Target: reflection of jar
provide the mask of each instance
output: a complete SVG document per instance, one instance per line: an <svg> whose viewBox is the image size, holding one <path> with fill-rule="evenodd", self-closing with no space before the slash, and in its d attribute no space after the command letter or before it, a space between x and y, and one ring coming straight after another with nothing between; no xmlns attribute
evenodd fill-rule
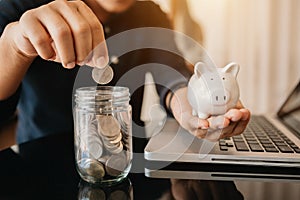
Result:
<svg viewBox="0 0 300 200"><path fill-rule="evenodd" d="M97 86L99 87L85 87L77 89L75 95L74 121L75 135L75 148L76 164L77 170L80 175L85 181L93 183L98 183L106 185L110 185L118 182L128 175L131 165L132 158L131 109L129 102L130 98L129 89L124 87Z"/></svg>
<svg viewBox="0 0 300 200"><path fill-rule="evenodd" d="M122 183L115 185L111 187L100 187L96 185L89 184L85 182L80 182L79 185L78 196L78 200L128 200L132 200L133 198L133 190L132 185L129 179L127 178L122 181Z"/></svg>

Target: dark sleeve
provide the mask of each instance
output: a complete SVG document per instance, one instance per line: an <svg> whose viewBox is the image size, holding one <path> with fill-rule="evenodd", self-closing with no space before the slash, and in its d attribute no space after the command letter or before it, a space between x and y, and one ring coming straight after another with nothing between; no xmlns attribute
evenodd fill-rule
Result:
<svg viewBox="0 0 300 200"><path fill-rule="evenodd" d="M7 24L12 23L10 22L18 21L24 12L30 9L38 7L46 3L48 3L52 1L50 0L0 0L0 36Z"/></svg>
<svg viewBox="0 0 300 200"><path fill-rule="evenodd" d="M2 33L6 26L10 23L18 20L25 11L32 8L37 7L49 1L43 0L0 0L0 35L2 35ZM19 89L10 97L5 100L0 101L0 126L1 126L11 119L11 118L15 116L16 109L20 95L21 87L19 87Z"/></svg>
<svg viewBox="0 0 300 200"><path fill-rule="evenodd" d="M175 40L176 32L172 30L171 24L166 14L162 11L158 5L151 1L137 1L131 9L124 13L116 16L106 25L111 27L112 33L108 37L107 43L110 55L119 55L120 63L115 68L114 80L116 81L124 77L124 73L133 74L136 70L140 72L141 77L132 77L135 83L133 86L127 82L121 83L131 88L136 88L136 85L140 86L144 84L144 73L151 72L155 81L157 91L160 97L160 104L165 107L165 98L169 91L174 91L180 87L186 85L191 74L186 65L184 56L177 47ZM140 113L139 107L143 91L134 89L135 96L133 93L131 104L134 105L135 113ZM109 38L114 35L113 39Z"/></svg>
<svg viewBox="0 0 300 200"><path fill-rule="evenodd" d="M15 116L16 109L16 105L17 106L20 94L20 87L12 96L5 100L0 101L0 127L7 123L10 120Z"/></svg>
<svg viewBox="0 0 300 200"><path fill-rule="evenodd" d="M152 57L159 59L155 62L162 64L164 66L162 71L155 73L155 76L159 79L161 84L157 84L157 89L160 96L161 103L166 109L165 101L166 95L170 92L174 92L178 89L187 85L189 79L192 74L192 72L188 70L187 63L183 53L179 50L176 44L175 39L179 33L175 31L172 31L172 26L170 21L167 16L160 8L160 7L152 2L149 2L149 7L152 6L151 13L150 12L151 19L157 24L153 24L154 27L158 26L167 29L156 35L155 42L161 43L168 50L155 50L151 52Z"/></svg>

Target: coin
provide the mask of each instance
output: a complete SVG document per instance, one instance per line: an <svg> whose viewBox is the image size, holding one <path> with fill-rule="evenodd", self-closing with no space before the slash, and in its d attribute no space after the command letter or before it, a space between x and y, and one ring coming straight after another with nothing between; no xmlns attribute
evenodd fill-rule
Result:
<svg viewBox="0 0 300 200"><path fill-rule="evenodd" d="M87 186L80 191L79 192L79 200L105 200L106 198L105 192L100 188L94 188Z"/></svg>
<svg viewBox="0 0 300 200"><path fill-rule="evenodd" d="M106 171L109 175L114 176L118 176L126 169L127 165L127 161L126 156L124 152L121 153L112 155L107 161L105 165Z"/></svg>
<svg viewBox="0 0 300 200"><path fill-rule="evenodd" d="M117 147L110 151L112 154L116 154L121 153L123 149L123 145L122 142L119 142L119 145Z"/></svg>
<svg viewBox="0 0 300 200"><path fill-rule="evenodd" d="M91 189L89 194L89 198L87 199L92 200L105 200L106 198L105 192L100 188L93 188L95 189Z"/></svg>
<svg viewBox="0 0 300 200"><path fill-rule="evenodd" d="M88 140L88 144L87 147L90 154L93 158L97 159L101 157L103 153L103 147L102 143L100 139L96 137L91 137L93 138Z"/></svg>
<svg viewBox="0 0 300 200"><path fill-rule="evenodd" d="M109 140L105 139L105 142L108 142L112 144L118 144L122 139L122 134L120 131L120 134L113 138L109 138Z"/></svg>
<svg viewBox="0 0 300 200"><path fill-rule="evenodd" d="M87 134L89 135L92 135L97 136L98 134L98 129L96 124L92 123L90 123L88 127L88 128L87 132L88 130Z"/></svg>
<svg viewBox="0 0 300 200"><path fill-rule="evenodd" d="M103 85L108 83L113 79L114 73L111 67L111 66L108 65L104 68L100 68L102 69L94 67L92 71L92 76L93 80L99 84Z"/></svg>
<svg viewBox="0 0 300 200"><path fill-rule="evenodd" d="M87 119L88 121L84 124L85 125L81 127L79 131L80 135L85 136L93 135L97 136L98 134L97 122L96 124L93 119Z"/></svg>
<svg viewBox="0 0 300 200"><path fill-rule="evenodd" d="M110 195L108 199L111 200L128 200L129 198L125 192L121 190L115 190L117 191L113 191Z"/></svg>
<svg viewBox="0 0 300 200"><path fill-rule="evenodd" d="M107 137L108 137L112 138L116 136L120 133L120 129L121 129L120 125L117 119L111 115L99 115L98 117L97 115L98 122L98 126L101 134Z"/></svg>
<svg viewBox="0 0 300 200"><path fill-rule="evenodd" d="M81 149L87 150L86 149L90 150L89 149L89 147L94 140L100 145L102 146L102 142L99 136L97 126L95 123L89 123L85 129L78 130L81 132L79 132L81 139Z"/></svg>
<svg viewBox="0 0 300 200"><path fill-rule="evenodd" d="M109 158L109 157L110 156L106 155L104 156L103 156L99 158L98 157L98 161L102 163L104 166L106 162Z"/></svg>
<svg viewBox="0 0 300 200"><path fill-rule="evenodd" d="M90 159L83 159L85 160L81 160L81 163L80 161L79 165L82 171L86 173L86 174L95 178L100 179L104 177L105 173L105 172L104 168L102 164L96 160Z"/></svg>
<svg viewBox="0 0 300 200"><path fill-rule="evenodd" d="M121 152L122 152L123 148L123 146L122 142L117 143L119 144L112 144L104 143L104 147L105 146L107 151L108 151L112 154L117 154Z"/></svg>

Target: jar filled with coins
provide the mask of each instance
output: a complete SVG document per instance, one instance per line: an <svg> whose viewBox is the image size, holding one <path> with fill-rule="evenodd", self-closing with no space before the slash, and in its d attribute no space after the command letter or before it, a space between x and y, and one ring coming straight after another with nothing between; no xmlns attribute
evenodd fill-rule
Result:
<svg viewBox="0 0 300 200"><path fill-rule="evenodd" d="M129 103L130 98L129 89L125 87L99 86L95 87L85 87L77 89L75 93L74 124L75 138L75 157L77 170L83 180L92 183L98 183L104 185L112 185L121 181L127 176L130 170L132 161L132 136L131 129L132 123L131 118L131 107Z"/></svg>

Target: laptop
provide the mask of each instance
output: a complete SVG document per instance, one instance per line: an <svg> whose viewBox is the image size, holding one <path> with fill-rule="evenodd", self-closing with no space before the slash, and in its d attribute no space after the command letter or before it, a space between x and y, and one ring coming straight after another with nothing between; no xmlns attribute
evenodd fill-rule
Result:
<svg viewBox="0 0 300 200"><path fill-rule="evenodd" d="M147 173L154 172L160 169L166 169L170 164L177 169L187 170L188 166L194 166L194 171L200 169L198 164L209 164L217 166L231 164L231 165L246 166L278 167L282 169L288 168L290 169L295 168L299 172L300 166L300 81L283 104L275 116L263 115L252 115L249 123L245 131L240 135L222 139L216 142L212 142L197 138L179 126L175 119L168 118L164 126L160 132L151 137L144 150L144 156L146 160L151 165L145 168ZM298 179L300 175L298 172Z"/></svg>

